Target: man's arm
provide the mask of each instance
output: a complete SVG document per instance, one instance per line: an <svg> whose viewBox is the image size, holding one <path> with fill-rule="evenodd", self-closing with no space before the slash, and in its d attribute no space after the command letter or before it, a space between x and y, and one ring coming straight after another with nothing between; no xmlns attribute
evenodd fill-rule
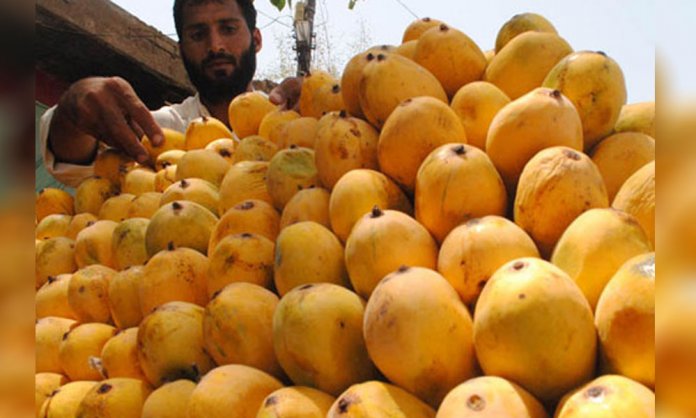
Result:
<svg viewBox="0 0 696 418"><path fill-rule="evenodd" d="M121 149L133 158L141 163L148 160L147 150L140 144L140 137L145 133L156 146L163 140L163 133L147 108L137 96L129 83L118 77L94 77L81 80L73 84L61 98L56 108L49 128L48 147L53 153L57 162L76 164L90 164L94 159L100 141Z"/></svg>

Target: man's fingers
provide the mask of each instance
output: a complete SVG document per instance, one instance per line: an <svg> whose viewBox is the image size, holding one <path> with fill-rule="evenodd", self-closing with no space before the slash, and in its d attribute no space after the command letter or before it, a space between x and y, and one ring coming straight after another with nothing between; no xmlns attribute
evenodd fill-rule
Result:
<svg viewBox="0 0 696 418"><path fill-rule="evenodd" d="M295 108L299 101L303 79L302 77L289 77L284 80L277 86L273 89L269 95L269 100L276 105L282 105L286 109L291 109Z"/></svg>
<svg viewBox="0 0 696 418"><path fill-rule="evenodd" d="M123 150L130 156L143 165L149 160L149 156L146 150L140 142L139 138L128 123L124 116L116 112L104 115L105 135L109 137L109 142L114 143Z"/></svg>
<svg viewBox="0 0 696 418"><path fill-rule="evenodd" d="M270 92L269 96L269 99L273 104L278 105L285 104L285 101L283 96L279 89L279 86L277 86Z"/></svg>
<svg viewBox="0 0 696 418"><path fill-rule="evenodd" d="M158 146L164 141L164 136L162 131L155 121L150 112L135 93L130 85L122 79L116 78L116 82L122 93L118 96L121 98L121 104L131 120L137 124L145 135L147 135L153 145Z"/></svg>

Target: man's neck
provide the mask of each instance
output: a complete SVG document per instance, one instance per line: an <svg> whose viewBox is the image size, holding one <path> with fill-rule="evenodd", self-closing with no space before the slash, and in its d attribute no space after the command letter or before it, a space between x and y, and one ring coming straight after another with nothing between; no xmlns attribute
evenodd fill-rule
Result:
<svg viewBox="0 0 696 418"><path fill-rule="evenodd" d="M201 103L206 107L209 112L211 116L223 122L228 128L230 127L229 122L228 112L229 102L225 102L211 103L201 96Z"/></svg>

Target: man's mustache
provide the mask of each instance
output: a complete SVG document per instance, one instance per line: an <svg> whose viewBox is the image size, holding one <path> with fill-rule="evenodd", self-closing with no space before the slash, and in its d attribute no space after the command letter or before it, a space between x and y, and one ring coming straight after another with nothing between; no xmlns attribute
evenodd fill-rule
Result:
<svg viewBox="0 0 696 418"><path fill-rule="evenodd" d="M210 53L202 62L202 66L206 66L210 65L213 61L226 61L236 66L237 66L237 60L235 56L225 53L219 52L217 53Z"/></svg>

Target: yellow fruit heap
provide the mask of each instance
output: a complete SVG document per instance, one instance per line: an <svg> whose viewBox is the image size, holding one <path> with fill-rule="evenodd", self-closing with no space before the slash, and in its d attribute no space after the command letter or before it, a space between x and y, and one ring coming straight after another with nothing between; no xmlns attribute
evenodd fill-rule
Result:
<svg viewBox="0 0 696 418"><path fill-rule="evenodd" d="M512 417L516 418L655 417L655 356L665 360L664 397L684 417L696 416L694 397L696 368L695 291L680 293L688 320L671 309L655 330L655 103L628 104L620 65L603 53L574 50L549 21L535 13L522 13L505 22L487 53L462 31L436 19L419 19L406 28L401 45L375 46L352 57L339 77L317 69L304 79L297 112L272 105L264 95L255 92L238 95L229 105L229 120L195 119L184 133L165 130L165 142L156 148L143 137L151 161L141 166L115 148L97 155L94 176L84 181L73 196L59 189L45 189L36 196L36 405L38 417L249 418L413 418ZM682 219L690 219L696 200L685 194Z"/></svg>

